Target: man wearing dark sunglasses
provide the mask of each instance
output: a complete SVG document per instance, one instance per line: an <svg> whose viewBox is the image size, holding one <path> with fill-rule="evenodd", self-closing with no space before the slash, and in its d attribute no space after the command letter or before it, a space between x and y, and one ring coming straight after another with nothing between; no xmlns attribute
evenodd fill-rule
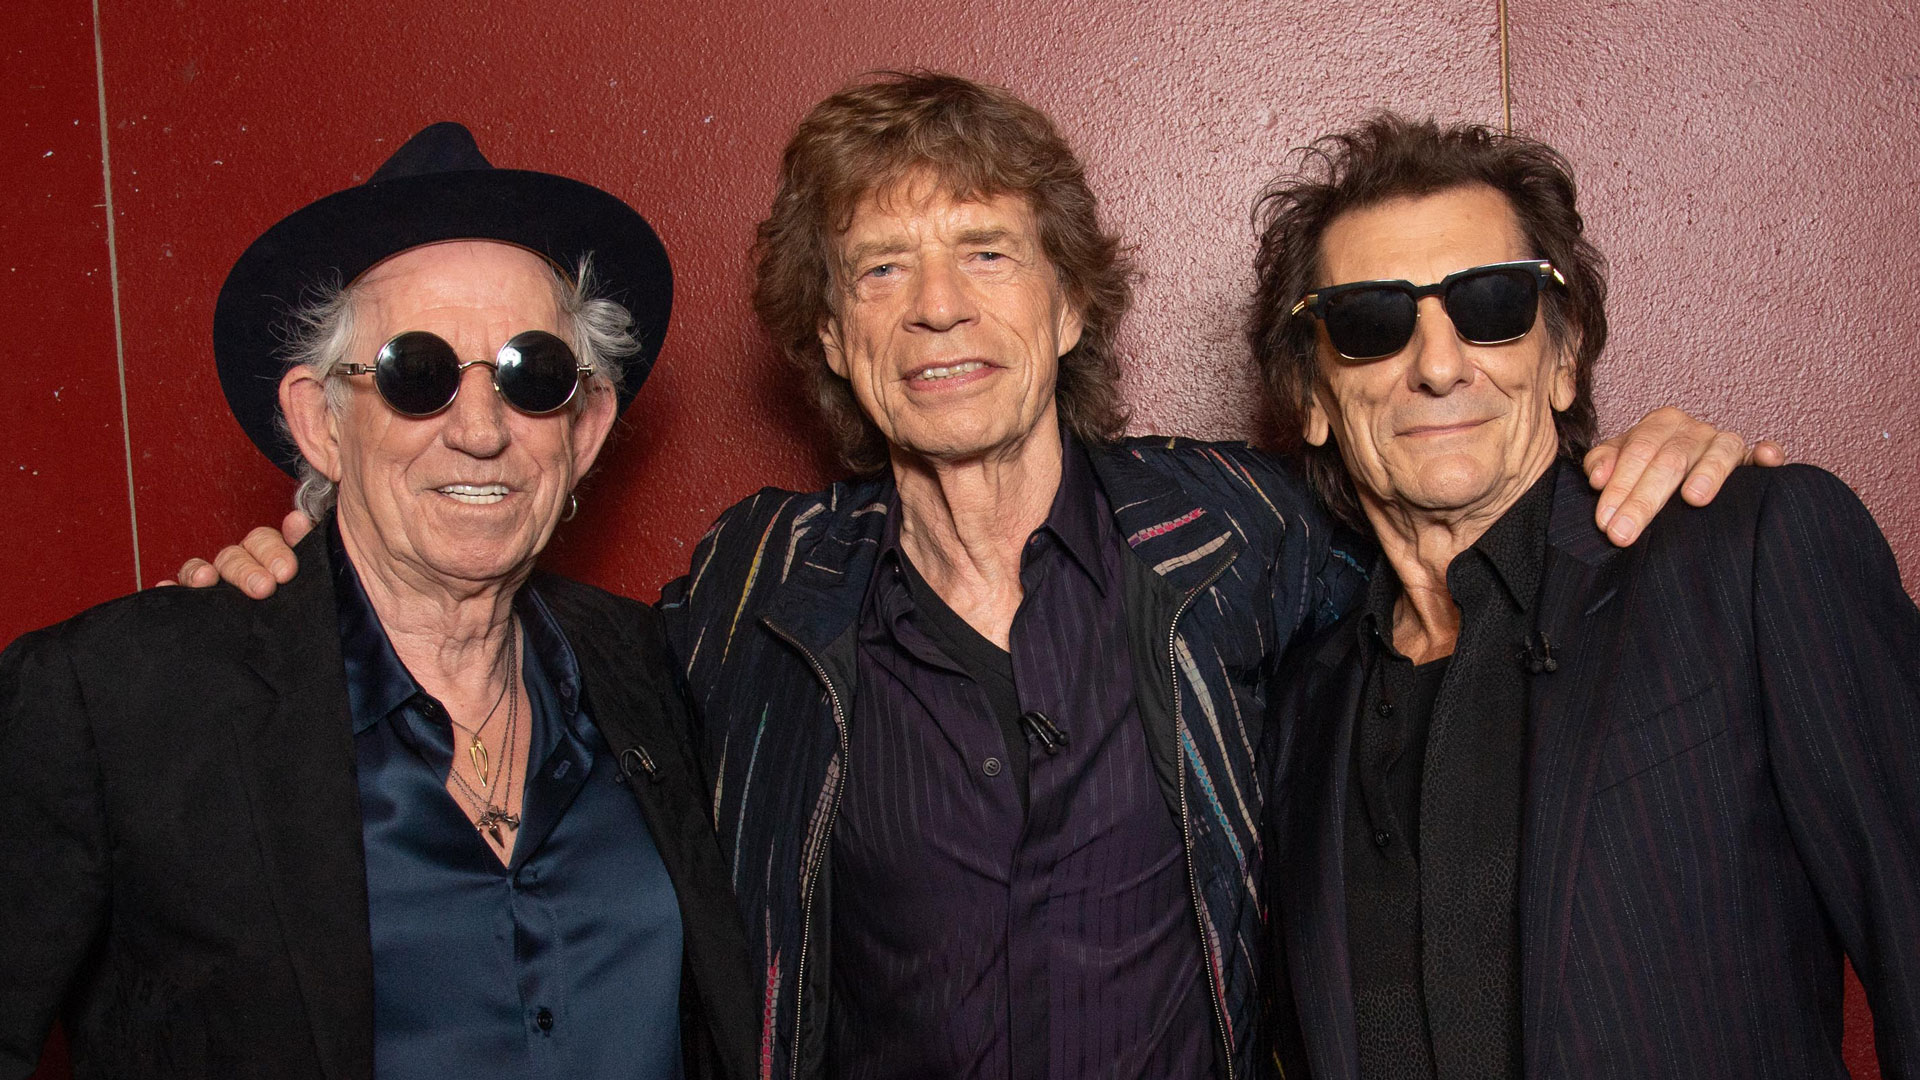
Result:
<svg viewBox="0 0 1920 1080"><path fill-rule="evenodd" d="M689 575L667 586L660 605L692 696L717 820L764 988L762 1066L776 1077L1238 1077L1264 1074L1260 785L1254 760L1272 668L1287 643L1337 615L1355 577L1295 474L1248 446L1123 437L1116 335L1131 295L1125 247L1102 226L1081 166L1048 117L1007 92L949 75L910 72L865 78L814 106L792 138L756 253L756 311L807 386L853 479L816 494L766 490L726 512L697 547ZM269 531L222 555L222 571L264 592L279 538ZM1742 446L1682 423L1675 452L1688 462L1708 450L1707 490ZM1671 494L1685 470L1645 472L1655 503Z"/></svg>
<svg viewBox="0 0 1920 1080"><path fill-rule="evenodd" d="M1818 469L1738 470L1708 509L1662 513L1641 545L1618 550L1594 527L1596 499L1576 464L1593 439L1592 371L1607 338L1603 264L1583 234L1567 162L1545 145L1472 126L1445 128L1386 115L1318 144L1305 169L1267 191L1252 339L1278 414L1324 503L1380 543L1363 602L1288 668L1268 736L1276 799L1270 821L1279 995L1278 1042L1287 1069L1325 1080L1492 1077L1845 1077L1838 1044L1843 953L1865 981L1885 1076L1920 1077L1920 806L1905 790L1920 767L1920 619L1876 524L1844 484Z"/></svg>

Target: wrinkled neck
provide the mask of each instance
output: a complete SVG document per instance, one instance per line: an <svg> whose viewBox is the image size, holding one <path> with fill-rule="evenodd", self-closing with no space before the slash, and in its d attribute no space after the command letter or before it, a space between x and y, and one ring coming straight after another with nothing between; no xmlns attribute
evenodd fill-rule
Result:
<svg viewBox="0 0 1920 1080"><path fill-rule="evenodd" d="M988 639L1006 648L1012 619L1022 597L1020 574L1025 540L1047 520L1063 477L1064 445L1058 427L1043 424L1011 451L962 461L931 460L896 450L892 466L900 501L900 545L919 572L945 603Z"/></svg>

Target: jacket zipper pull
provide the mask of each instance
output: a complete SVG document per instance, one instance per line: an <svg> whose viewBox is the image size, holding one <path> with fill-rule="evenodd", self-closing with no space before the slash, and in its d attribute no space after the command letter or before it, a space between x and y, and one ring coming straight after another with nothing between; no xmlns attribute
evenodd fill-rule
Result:
<svg viewBox="0 0 1920 1080"><path fill-rule="evenodd" d="M631 781L637 771L644 771L651 782L658 783L660 779L658 768L654 761L644 747L637 743L622 752L620 756L620 769L624 778Z"/></svg>

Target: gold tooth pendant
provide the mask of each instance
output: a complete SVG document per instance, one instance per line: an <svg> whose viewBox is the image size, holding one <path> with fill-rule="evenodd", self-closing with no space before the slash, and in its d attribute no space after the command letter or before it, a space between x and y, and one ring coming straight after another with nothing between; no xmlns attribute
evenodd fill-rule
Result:
<svg viewBox="0 0 1920 1080"><path fill-rule="evenodd" d="M489 783L489 757L486 749L476 733L471 739L468 749L470 760L483 787Z"/></svg>

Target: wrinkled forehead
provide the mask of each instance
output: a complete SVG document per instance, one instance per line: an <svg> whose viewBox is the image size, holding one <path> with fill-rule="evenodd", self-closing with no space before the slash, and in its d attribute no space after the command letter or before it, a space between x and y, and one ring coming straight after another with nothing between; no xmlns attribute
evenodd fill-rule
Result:
<svg viewBox="0 0 1920 1080"><path fill-rule="evenodd" d="M863 211L897 215L915 214L941 204L1006 202L1017 203L1031 214L1035 205L1031 194L996 182L986 169L966 163L944 163L921 160L882 163L868 172L864 183L845 187L830 199L829 227L836 236L844 234Z"/></svg>
<svg viewBox="0 0 1920 1080"><path fill-rule="evenodd" d="M1031 197L1023 193L967 190L954 187L937 174L922 171L869 188L852 207L841 227L830 237L829 248L841 272L867 255L900 253L929 242L952 245L987 243L1012 251L1031 252L1050 264Z"/></svg>
<svg viewBox="0 0 1920 1080"><path fill-rule="evenodd" d="M354 287L356 320L365 320L369 333L389 335L407 330L489 335L501 327L512 327L505 336L527 329L556 330L559 322L561 282L549 260L527 249L497 241L459 240L415 247L391 257L362 275Z"/></svg>
<svg viewBox="0 0 1920 1080"><path fill-rule="evenodd" d="M1319 240L1313 287L1371 280L1406 280L1418 285L1434 283L1453 272L1475 266L1534 257L1517 213L1507 196L1490 186L1475 184L1421 194L1392 196L1341 212L1328 223Z"/></svg>

